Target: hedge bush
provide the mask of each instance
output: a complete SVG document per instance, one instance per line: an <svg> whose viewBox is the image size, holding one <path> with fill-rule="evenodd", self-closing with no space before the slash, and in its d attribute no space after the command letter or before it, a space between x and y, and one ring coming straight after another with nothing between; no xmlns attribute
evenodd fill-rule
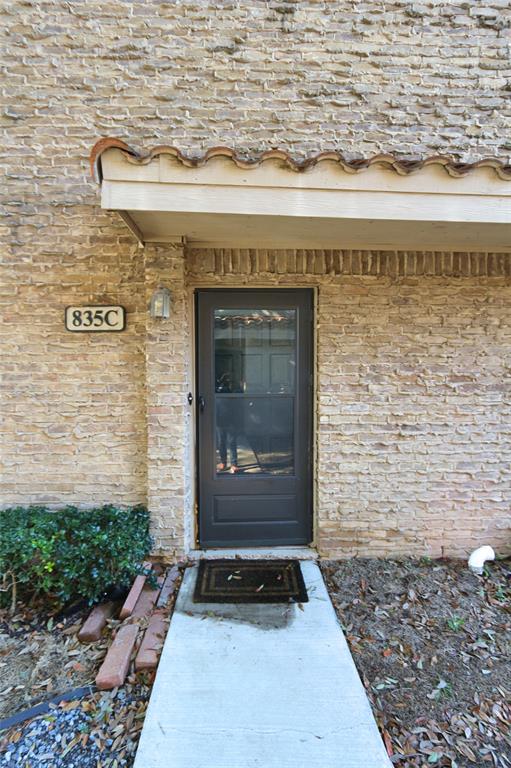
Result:
<svg viewBox="0 0 511 768"><path fill-rule="evenodd" d="M100 599L111 588L128 586L134 575L140 571L142 562L149 552L152 544L149 532L149 516L145 507L137 506L127 509L120 509L110 505L81 511L72 505L57 511L38 506L9 508L0 512L0 574L3 581L2 603L12 599L14 590L20 598L25 600L33 596L46 596L63 604L83 597L92 603Z"/></svg>

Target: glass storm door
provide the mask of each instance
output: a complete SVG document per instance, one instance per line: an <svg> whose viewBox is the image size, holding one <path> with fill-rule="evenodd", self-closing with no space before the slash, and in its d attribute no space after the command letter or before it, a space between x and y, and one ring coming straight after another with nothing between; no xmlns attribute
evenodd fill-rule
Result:
<svg viewBox="0 0 511 768"><path fill-rule="evenodd" d="M312 293L307 290L204 290L198 292L198 358L199 539L203 546L295 545L308 543L312 540L311 489L312 352Z"/></svg>

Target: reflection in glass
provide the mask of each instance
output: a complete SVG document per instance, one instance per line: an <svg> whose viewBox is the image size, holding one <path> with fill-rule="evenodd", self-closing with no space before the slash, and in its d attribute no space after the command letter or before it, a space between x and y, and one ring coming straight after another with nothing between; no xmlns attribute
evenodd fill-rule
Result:
<svg viewBox="0 0 511 768"><path fill-rule="evenodd" d="M217 442L216 461L217 473L249 473L292 474L294 470L294 401L296 370L296 310L216 309L215 314L215 358L216 438Z"/></svg>

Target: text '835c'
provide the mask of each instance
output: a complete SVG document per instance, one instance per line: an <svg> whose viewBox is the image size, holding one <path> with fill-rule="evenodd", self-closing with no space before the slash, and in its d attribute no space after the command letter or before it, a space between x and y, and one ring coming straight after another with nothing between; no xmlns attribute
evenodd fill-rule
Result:
<svg viewBox="0 0 511 768"><path fill-rule="evenodd" d="M68 331L75 332L104 332L121 331L125 329L126 321L126 311L124 307L118 306L71 306L66 308L65 313L65 326Z"/></svg>

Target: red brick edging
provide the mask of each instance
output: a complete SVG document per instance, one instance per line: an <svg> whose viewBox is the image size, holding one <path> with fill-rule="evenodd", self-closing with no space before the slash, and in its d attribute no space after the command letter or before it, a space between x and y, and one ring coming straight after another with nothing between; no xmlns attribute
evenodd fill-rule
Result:
<svg viewBox="0 0 511 768"><path fill-rule="evenodd" d="M98 689L103 690L111 689L119 686L123 684L129 669L132 654L138 635L138 625L134 624L127 624L120 627L109 649L96 678L96 685Z"/></svg>
<svg viewBox="0 0 511 768"><path fill-rule="evenodd" d="M180 572L178 566L173 566L166 574L158 577L156 589L146 582L146 576L140 575L136 577L119 616L122 623L118 628L96 677L96 687L101 690L108 690L122 685L128 674L142 627L147 625L135 657L135 671L156 669L168 626L167 620L170 612L167 606L178 582ZM114 603L105 603L94 608L80 631L78 636L81 642L92 642L99 639L108 619L114 614L115 607ZM152 568L151 563L145 563L144 566L147 571Z"/></svg>

